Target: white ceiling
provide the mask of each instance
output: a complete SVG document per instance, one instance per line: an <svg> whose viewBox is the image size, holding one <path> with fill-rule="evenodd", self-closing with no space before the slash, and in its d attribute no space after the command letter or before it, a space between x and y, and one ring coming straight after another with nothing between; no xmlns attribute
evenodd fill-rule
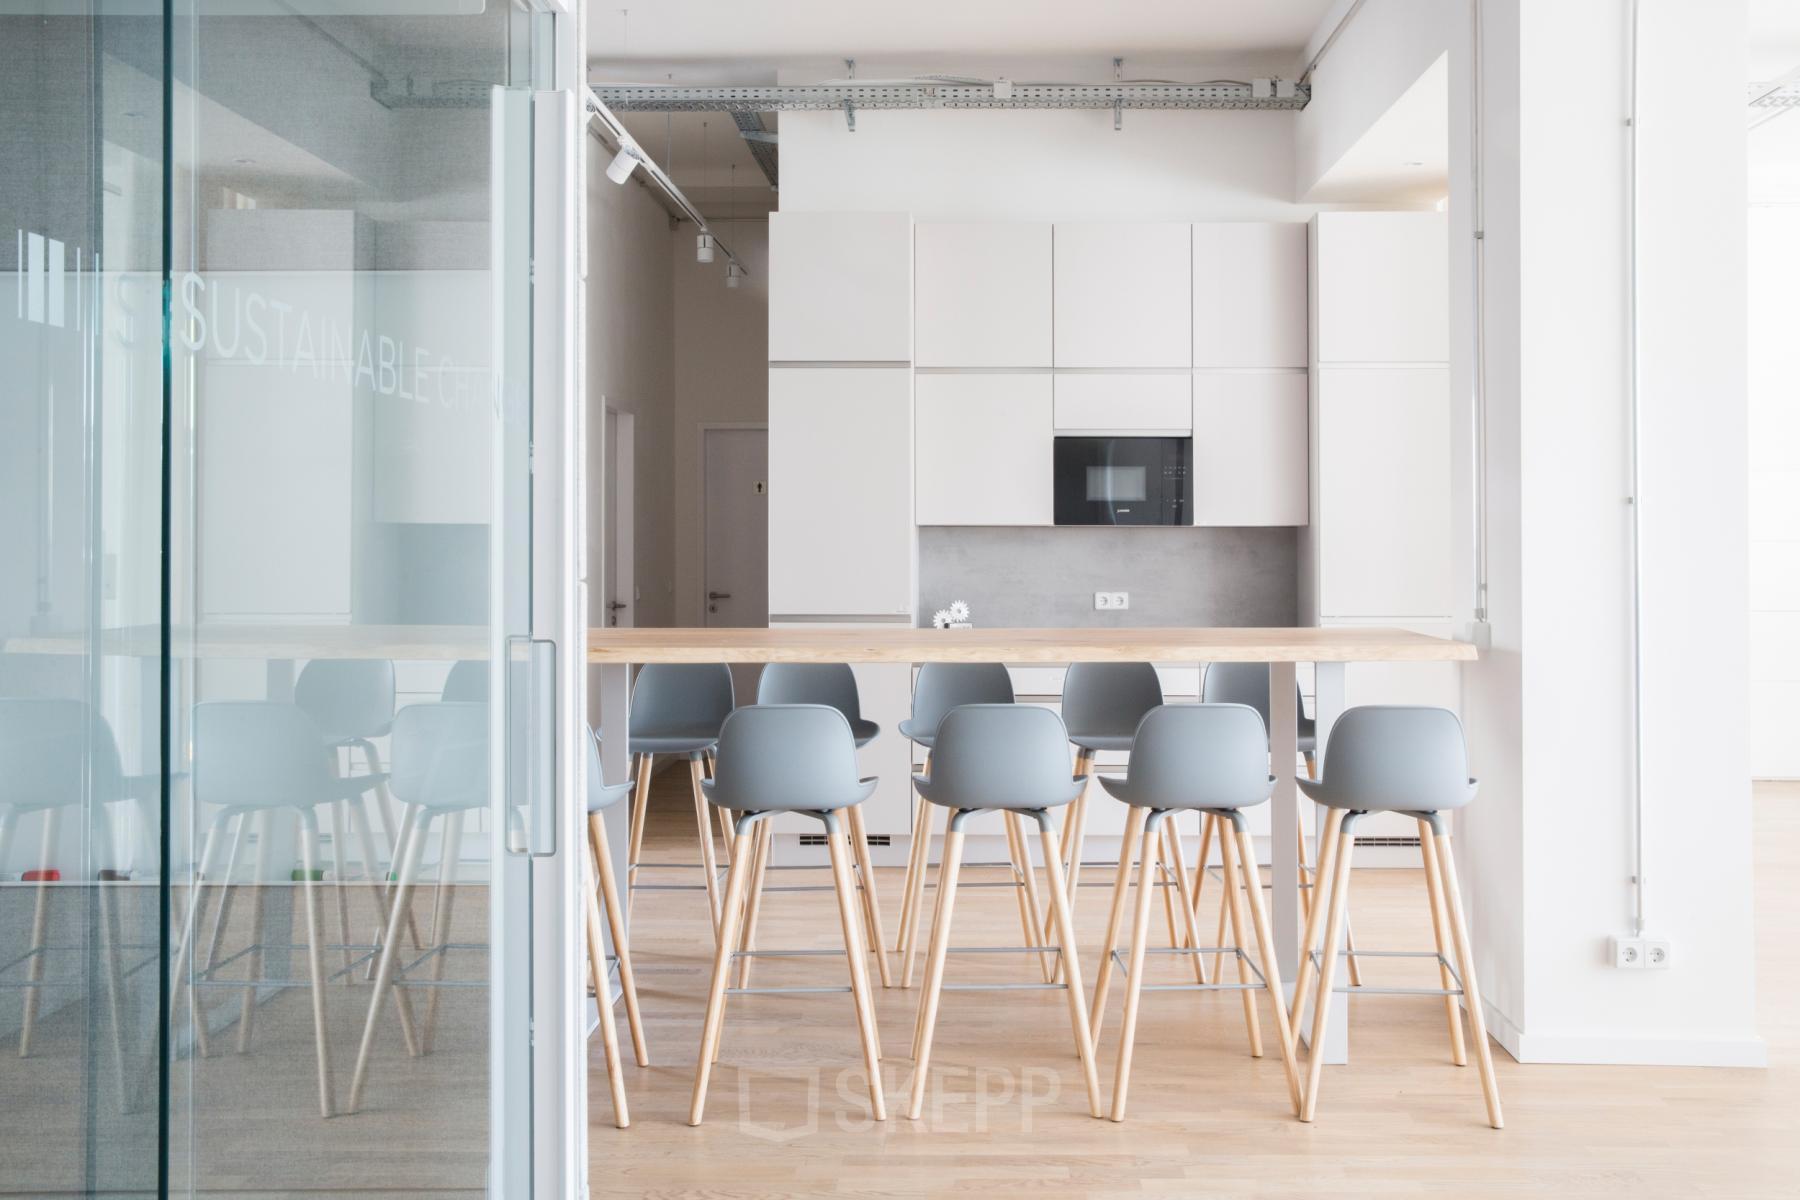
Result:
<svg viewBox="0 0 1800 1200"><path fill-rule="evenodd" d="M1303 199L1323 203L1338 202L1431 203L1448 194L1449 116L1448 54L1430 66L1320 179Z"/></svg>
<svg viewBox="0 0 1800 1200"><path fill-rule="evenodd" d="M870 0L782 0L778 3L721 0L615 0L589 9L590 53L597 61L728 62L749 65L799 59L933 55L1014 57L1029 56L1151 56L1162 60L1172 54L1243 55L1300 51L1334 0L909 0L903 4Z"/></svg>
<svg viewBox="0 0 1800 1200"><path fill-rule="evenodd" d="M1749 0L1749 78L1755 81L1774 78L1800 65L1800 4L1793 0Z"/></svg>

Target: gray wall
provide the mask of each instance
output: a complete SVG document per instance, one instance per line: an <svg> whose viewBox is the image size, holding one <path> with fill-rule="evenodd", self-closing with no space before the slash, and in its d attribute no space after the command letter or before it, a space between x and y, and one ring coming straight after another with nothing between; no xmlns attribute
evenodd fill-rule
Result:
<svg viewBox="0 0 1800 1200"><path fill-rule="evenodd" d="M1277 626L1297 623L1296 532L1293 528L927 527L920 529L919 610L922 624L929 624L931 613L957 598L968 602L979 627L1102 626ZM1120 612L1094 610L1094 591L1129 591L1130 609Z"/></svg>

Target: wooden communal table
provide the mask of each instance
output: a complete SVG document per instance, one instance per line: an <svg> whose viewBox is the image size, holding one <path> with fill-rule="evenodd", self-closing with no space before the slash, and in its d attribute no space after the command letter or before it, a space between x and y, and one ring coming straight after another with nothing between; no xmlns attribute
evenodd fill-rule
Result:
<svg viewBox="0 0 1800 1200"><path fill-rule="evenodd" d="M1293 830L1299 814L1295 772L1298 733L1295 707L1278 699L1295 694L1297 663L1315 664L1315 721L1320 763L1331 726L1344 706L1343 666L1347 663L1465 661L1478 657L1471 644L1388 628L1133 628L924 630L911 628L849 628L821 625L783 628L591 629L587 658L600 667L600 716L606 728L620 728L628 710L629 669L633 664L723 662L858 662L862 663L997 662L1020 664L1064 664L1081 661L1145 661L1154 663L1267 662L1270 670L1271 756L1278 777L1273 799L1272 831ZM1293 837L1272 836L1272 916L1280 974L1291 989L1299 964L1301 924L1299 861ZM609 779L626 779L630 768L625 740L614 738L603 747L603 769ZM1347 1049L1342 1016L1334 1018L1325 1051L1327 1061L1345 1061ZM614 836L614 846L626 845L626 838Z"/></svg>

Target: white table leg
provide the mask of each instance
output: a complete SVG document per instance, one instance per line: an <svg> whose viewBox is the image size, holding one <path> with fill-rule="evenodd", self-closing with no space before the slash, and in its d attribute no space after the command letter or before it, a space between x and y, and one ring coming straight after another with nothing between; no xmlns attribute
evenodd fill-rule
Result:
<svg viewBox="0 0 1800 1200"><path fill-rule="evenodd" d="M589 717L606 735L599 746L604 779L609 783L618 783L630 778L632 763L628 750L630 671L628 664L604 663L599 666L599 712ZM623 801L604 813L608 845L623 907L622 920L628 919L630 906L623 903L629 887L628 861L630 841L629 827L631 804ZM607 954L615 953L609 930L602 921L602 934ZM608 972L609 987L617 988Z"/></svg>
<svg viewBox="0 0 1800 1200"><path fill-rule="evenodd" d="M1298 813L1298 793L1294 775L1297 753L1298 730L1295 708L1288 698L1295 694L1296 666L1292 661L1270 663L1270 756L1276 780L1271 810L1272 917L1274 939L1281 978L1290 982L1297 977L1299 961L1300 921L1298 855L1293 835Z"/></svg>
<svg viewBox="0 0 1800 1200"><path fill-rule="evenodd" d="M1340 662L1315 663L1315 730L1317 742L1316 758L1317 768L1323 776L1326 744L1331 728L1345 707L1345 664ZM1328 1021L1322 1055L1323 1063L1342 1064L1349 1060L1348 1028L1349 997L1345 997L1346 1003L1333 1004ZM1311 1026L1311 1004L1307 998L1300 998L1299 1004L1289 1010L1295 1013L1296 1027L1310 1044ZM1292 979L1284 969L1284 979Z"/></svg>

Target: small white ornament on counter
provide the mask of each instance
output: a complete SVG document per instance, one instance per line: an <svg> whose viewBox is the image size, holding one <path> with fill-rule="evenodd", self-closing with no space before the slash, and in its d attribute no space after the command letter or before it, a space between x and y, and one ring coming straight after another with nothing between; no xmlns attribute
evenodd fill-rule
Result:
<svg viewBox="0 0 1800 1200"><path fill-rule="evenodd" d="M932 618L932 628L937 629L972 629L969 605L961 600L955 600L947 607L936 611Z"/></svg>

